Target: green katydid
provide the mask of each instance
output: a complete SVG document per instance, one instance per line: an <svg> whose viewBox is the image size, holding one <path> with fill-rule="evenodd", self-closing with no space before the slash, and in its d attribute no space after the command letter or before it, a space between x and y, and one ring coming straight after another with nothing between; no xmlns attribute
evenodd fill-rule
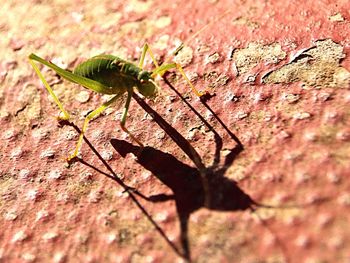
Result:
<svg viewBox="0 0 350 263"><path fill-rule="evenodd" d="M125 126L127 114L134 89L146 97L151 97L156 94L158 87L154 80L155 76L159 75L161 76L170 69L177 69L197 96L204 95L194 87L180 65L174 62L169 63L165 62L161 65L158 64L147 42L143 48L140 60L138 66L132 63L112 55L100 55L93 57L78 65L72 72L68 70L63 69L49 61L43 59L34 54L29 54L29 61L33 68L63 114L63 116L58 118L64 120L68 120L70 116L63 106L42 74L34 61L38 62L50 68L63 78L74 83L81 85L86 88L102 94L116 95L86 116L74 153L67 158L68 162L77 156L82 144L84 133L86 132L89 121L100 114L117 100L127 91L127 97L123 113L120 122L121 127L130 137L134 141L143 147L143 145ZM147 51L156 67L153 71L148 71L143 69L144 61ZM174 51L177 52L181 49L181 46Z"/></svg>

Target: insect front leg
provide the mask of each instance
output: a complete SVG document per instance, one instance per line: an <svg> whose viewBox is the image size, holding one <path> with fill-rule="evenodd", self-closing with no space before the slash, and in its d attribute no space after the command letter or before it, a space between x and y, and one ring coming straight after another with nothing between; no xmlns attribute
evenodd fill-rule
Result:
<svg viewBox="0 0 350 263"><path fill-rule="evenodd" d="M148 52L156 68L152 73L152 77L154 77L157 75L163 76L167 71L174 68L178 70L188 84L196 95L200 97L207 93L206 92L201 92L196 89L188 78L180 64L174 62L172 63L163 63L160 67L158 64L148 43L144 44L139 64L139 66L142 70L143 67L145 56L147 52Z"/></svg>
<svg viewBox="0 0 350 263"><path fill-rule="evenodd" d="M180 64L173 62L174 63L169 63L165 64L165 63L155 69L152 73L152 77L156 76L157 75L163 76L165 73L171 69L177 69L183 77L194 93L199 97L200 97L206 94L207 93L207 89L203 92L196 89L187 76L184 71Z"/></svg>
<svg viewBox="0 0 350 263"><path fill-rule="evenodd" d="M153 62L157 69L159 66L155 58L153 53L148 44L149 43L145 43L143 47L139 63L139 68L143 69L144 61L146 53L148 52Z"/></svg>
<svg viewBox="0 0 350 263"><path fill-rule="evenodd" d="M208 92L206 91L202 92L197 89L196 89L187 76L184 71L180 64L174 62L172 63L168 63L166 62L159 66L148 43L144 44L139 64L139 66L142 70L143 67L145 56L147 52L148 52L156 68L154 69L152 73L152 77L154 77L157 75L163 76L168 70L173 69L177 69L184 78L194 93L199 97L203 96Z"/></svg>
<svg viewBox="0 0 350 263"><path fill-rule="evenodd" d="M69 113L65 110L62 104L59 100L46 80L37 66L35 62L31 59L29 59L29 61L31 65L42 82L49 93L53 98L55 102L56 103L63 114L64 115L63 117L59 116L58 118L62 120L68 120L70 117Z"/></svg>
<svg viewBox="0 0 350 263"><path fill-rule="evenodd" d="M83 138L88 126L89 121L100 114L109 106L119 98L123 93L120 93L113 97L109 100L96 109L90 113L88 115L85 119L84 124L81 131L75 150L73 154L69 157L67 159L68 163L70 161L77 156L82 144Z"/></svg>
<svg viewBox="0 0 350 263"><path fill-rule="evenodd" d="M136 137L132 135L132 134L125 126L127 115L128 110L130 105L131 100L133 91L132 90L130 91L129 89L128 94L124 109L120 123L120 125L123 131L127 133L133 141L134 141L138 144L139 144L142 149L144 146Z"/></svg>

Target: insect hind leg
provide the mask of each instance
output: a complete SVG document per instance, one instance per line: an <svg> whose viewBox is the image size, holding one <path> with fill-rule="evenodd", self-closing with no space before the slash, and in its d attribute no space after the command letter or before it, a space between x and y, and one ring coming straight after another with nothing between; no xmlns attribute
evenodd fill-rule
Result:
<svg viewBox="0 0 350 263"><path fill-rule="evenodd" d="M59 120L65 120L63 121L69 120L70 116L69 114L64 108L62 104L58 98L55 94L50 86L42 74L35 62L30 58L29 57L29 62L40 79L49 93L53 98L55 102L63 114L63 116L58 116Z"/></svg>

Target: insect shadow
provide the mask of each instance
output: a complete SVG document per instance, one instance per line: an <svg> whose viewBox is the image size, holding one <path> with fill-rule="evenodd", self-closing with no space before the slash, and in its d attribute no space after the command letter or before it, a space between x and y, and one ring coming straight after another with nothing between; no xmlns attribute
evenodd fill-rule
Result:
<svg viewBox="0 0 350 263"><path fill-rule="evenodd" d="M225 211L254 210L259 204L256 202L238 186L236 182L223 176L235 159L243 149L243 146L236 136L231 132L213 112L214 116L222 125L236 143L236 145L225 158L223 165L219 165L221 157L220 152L223 146L222 139L212 126L179 94L178 94L191 109L214 134L216 147L212 165L208 167L204 166L199 155L185 138L175 129L169 124L143 100L134 93L133 97L143 109L151 115L156 123L161 127L188 156L194 163L195 167L190 166L180 161L172 155L148 146L141 150L140 147L122 140L112 139L111 144L122 157L126 157L129 152L139 157L135 161L148 170L164 184L172 190L173 194L169 195L163 194L159 194L147 197L138 192L135 193L148 201L155 202L163 202L174 199L180 223L180 234L183 257L188 260L191 260L190 244L188 238L188 223L190 215L197 210L204 207L212 210ZM207 190L203 185L203 172L207 183ZM203 99L202 104L211 111L207 103ZM170 84L165 78L166 83L177 93L178 93ZM210 196L209 203L205 202L207 195Z"/></svg>
<svg viewBox="0 0 350 263"><path fill-rule="evenodd" d="M225 211L253 210L261 205L256 202L238 186L236 182L224 177L225 172L232 164L234 160L239 154L243 150L243 146L238 139L213 112L204 100L202 102L229 134L237 144L225 158L224 165L219 166L220 158L220 151L223 145L221 137L215 130L165 79L168 84L203 122L214 134L216 146L214 159L212 165L207 168L201 163L201 159L189 142L138 96L134 94L134 98L146 112L153 116L155 121L176 143L189 157L194 163L196 167L192 167L183 163L170 154L161 151L151 147L146 147L141 151L140 147L122 140L112 139L111 143L121 156L125 157L129 153L133 153L138 156L137 162L145 168L153 173L158 179L172 190L173 194L171 195L160 194L147 197L133 188L128 186L122 181L89 141L84 135L84 139L86 143L104 165L110 173L105 172L82 159L76 158L79 162L91 168L116 182L123 187L136 206L138 207L176 254L188 261L191 261L191 257L190 246L188 238L188 222L190 214L203 207L214 210ZM180 234L182 251L170 240L160 226L154 221L152 217L138 200L136 196L152 202L163 202L174 199L180 223ZM203 187L203 168L210 187L207 193ZM61 122L62 125L66 124L72 126L79 132L79 128L70 122ZM210 199L209 205L205 205L205 198L209 191Z"/></svg>
<svg viewBox="0 0 350 263"><path fill-rule="evenodd" d="M244 149L243 145L239 140L213 111L207 103L205 98L201 98L202 105L206 107L229 135L236 144L225 157L222 166L220 162L221 157L220 153L223 146L223 142L221 137L218 133L188 102L165 78L166 83L197 116L207 127L214 135L216 147L212 164L206 168L199 155L187 140L175 129L169 124L143 100L134 93L133 97L137 103L147 112L152 116L154 121L163 129L186 154L194 163L195 167L190 166L180 161L172 155L156 149L152 147L146 147L141 150L139 146L135 146L125 141L116 139L111 139L111 144L122 157L126 157L127 153L132 153L137 156L136 162L151 172L164 184L172 190L173 195L159 194L147 197L136 191L135 193L146 200L153 202L163 202L174 199L180 223L180 234L182 250L182 256L189 261L191 260L190 244L188 238L188 221L191 214L201 208L206 208L211 210L232 212L237 211L249 210L253 212L258 208L283 209L300 209L315 205L311 203L293 205L275 206L259 203L254 200L238 186L237 182L224 176L227 170L233 163L236 158ZM290 262L290 257L288 249L272 228L256 213L261 223L274 237L277 245L284 256L286 262ZM203 184L203 175L207 180L208 187L206 190ZM317 201L318 204L329 201L326 197ZM208 194L210 198L209 203L206 203L206 198Z"/></svg>

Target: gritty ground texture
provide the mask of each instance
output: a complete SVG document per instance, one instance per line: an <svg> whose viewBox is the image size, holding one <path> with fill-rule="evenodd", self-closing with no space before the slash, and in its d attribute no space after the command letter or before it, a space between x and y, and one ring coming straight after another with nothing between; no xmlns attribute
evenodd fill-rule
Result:
<svg viewBox="0 0 350 263"><path fill-rule="evenodd" d="M230 262L350 262L350 4L348 0L325 1L167 1L65 1L18 1L2 2L0 9L0 123L1 127L0 178L0 262ZM86 58L103 53L113 54L137 63L143 44L147 41L151 46L158 61L171 60L171 52L184 40L185 46L174 59L181 64L196 87L202 91L206 87L213 96L203 103L190 90L179 73L173 70L166 77L169 83L159 80L160 90L158 96L141 107L133 100L126 125L147 147L141 152L120 129L118 122L123 108L122 101L91 122L85 138L91 143L84 142L81 151L82 161L67 166L65 160L74 148L79 134L74 127L57 123L58 109L29 65L27 57L33 52L64 68L72 69ZM72 116L71 121L81 129L85 115L108 98L61 79L52 71L42 66L42 72ZM135 189L128 193L123 183ZM152 68L151 60L147 57L147 68ZM179 97L171 87L179 91L184 100ZM268 205L273 208L256 205L256 203Z"/></svg>

